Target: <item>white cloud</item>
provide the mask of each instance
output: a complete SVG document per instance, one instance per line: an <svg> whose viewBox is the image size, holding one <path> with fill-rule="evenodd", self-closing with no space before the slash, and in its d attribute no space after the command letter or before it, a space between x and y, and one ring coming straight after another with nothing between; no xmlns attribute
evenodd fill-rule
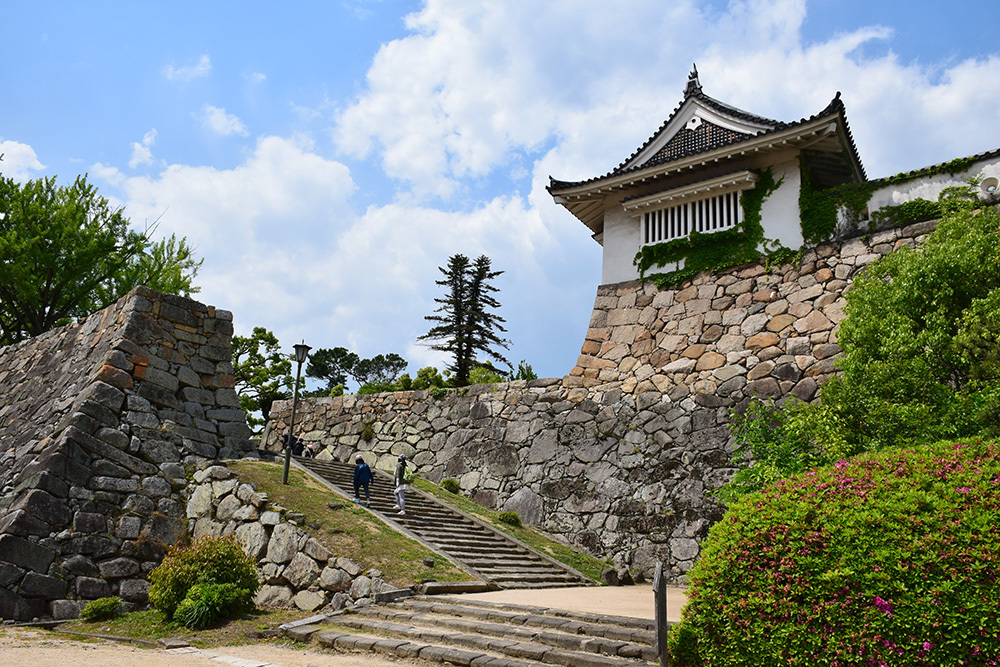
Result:
<svg viewBox="0 0 1000 667"><path fill-rule="evenodd" d="M234 310L239 333L259 324L274 330L287 345L302 339L317 348L344 345L366 356L386 352L399 352L412 361L411 371L429 363L444 366L441 355L415 343L438 296L438 269L452 253L487 254L505 274L499 279L514 363L525 357L542 375L568 372L583 340L599 275L599 249L583 226L545 192L548 175L580 180L607 172L649 137L680 101L692 60L698 64L705 93L755 113L790 122L820 111L840 89L862 158L874 177L1000 146L993 124L1000 99L1000 60L996 55L945 63L903 62L892 50L893 31L885 26L863 26L833 35L805 38L806 0L733 0L729 2L623 0L618 3L572 0L488 2L429 0L407 20L408 36L382 45L373 60L359 95L348 103L334 96L305 108L287 100L298 129L313 126L313 116L337 109L333 134L338 150L377 163L399 188L394 192L364 165L357 175L373 205L360 211L354 201L354 179L345 165L317 153L309 136L262 136L240 165L230 169L178 164L159 167L157 175L133 178L99 164L91 172L120 188L133 221L161 219L160 231L185 235L207 259L199 277L205 301ZM206 106L198 116L216 133L249 136L243 121L221 108ZM518 192L509 178L531 178L528 193Z"/></svg>
<svg viewBox="0 0 1000 667"><path fill-rule="evenodd" d="M132 142L132 154L129 163L129 168L134 168L140 165L147 165L152 164L154 160L151 149L157 135L155 128L144 134L142 142Z"/></svg>
<svg viewBox="0 0 1000 667"><path fill-rule="evenodd" d="M244 78L251 83L256 85L264 82L267 78L265 74L261 72L249 72L251 73L244 74Z"/></svg>
<svg viewBox="0 0 1000 667"><path fill-rule="evenodd" d="M706 94L748 110L789 122L818 112L841 90L863 160L875 176L996 147L992 110L1000 103L1000 61L994 56L956 63L901 62L891 51L892 30L882 26L861 26L853 30L806 41L802 34L808 6L805 0L735 0L717 11L692 0L672 2L581 3L577 1L473 3L464 0L428 0L420 11L406 18L411 35L383 45L369 68L365 90L337 116L334 137L341 150L355 156L377 155L388 175L407 184L417 196L456 197L476 179L502 173L516 155L537 161L539 148L574 158L557 177L589 177L608 171L648 137L679 103L691 61L697 62Z"/></svg>
<svg viewBox="0 0 1000 667"><path fill-rule="evenodd" d="M172 65L168 65L163 68L164 75L168 80L173 81L186 82L194 79L208 76L211 71L211 62L208 55L202 55L195 64L187 66L176 67Z"/></svg>
<svg viewBox="0 0 1000 667"><path fill-rule="evenodd" d="M206 104L203 108L200 113L194 115L201 120L203 126L216 133L225 136L235 135L244 136L248 136L249 132L246 126L240 118L236 115L227 113L225 109Z"/></svg>
<svg viewBox="0 0 1000 667"><path fill-rule="evenodd" d="M46 168L38 159L34 150L30 145L11 140L4 140L0 137L0 154L2 158L0 162L0 172L4 177L11 178L19 183L38 177L31 172L36 172Z"/></svg>
<svg viewBox="0 0 1000 667"><path fill-rule="evenodd" d="M107 165L94 165L90 172L122 192L127 214L137 227L159 218L159 233L184 235L206 260L196 282L203 288L198 299L235 311L237 331L246 334L254 326L266 326L287 343L303 339L315 347L348 346L364 356L396 351L412 361L411 371L429 364L443 365L441 355L415 343L428 326L423 317L433 311L439 271L451 254L490 255L497 269L507 271L499 280L511 335L564 316L566 302L546 274L547 258L556 258L562 252L541 216L520 197L504 195L485 201L468 212L449 212L395 202L358 212L350 204L355 187L347 167L311 152L308 145L277 137L264 137L243 163L232 169L169 164L155 176L128 177ZM589 282L582 286L589 299L592 288ZM584 326L588 310L578 313Z"/></svg>

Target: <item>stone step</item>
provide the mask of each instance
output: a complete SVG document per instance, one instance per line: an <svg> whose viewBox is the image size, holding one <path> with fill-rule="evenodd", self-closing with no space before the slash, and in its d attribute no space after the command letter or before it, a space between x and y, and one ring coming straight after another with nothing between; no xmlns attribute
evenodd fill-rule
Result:
<svg viewBox="0 0 1000 667"><path fill-rule="evenodd" d="M532 588L543 586L590 585L594 583L578 574L531 551L503 534L473 520L431 497L418 493L407 493L406 515L399 515L394 509L391 482L386 474L376 470L377 482L372 486L373 492L370 510L387 516L456 561L473 570L489 582L505 588ZM320 476L349 495L353 495L353 465L339 462L297 458L303 467Z"/></svg>
<svg viewBox="0 0 1000 667"><path fill-rule="evenodd" d="M409 660L418 659L445 664L485 667L652 667L658 659L650 620L568 612L537 607L453 598L422 598L404 599L387 605L360 607L281 626L287 638L302 641L314 640L321 645L341 651L372 651ZM330 630L330 624L337 625L337 630Z"/></svg>
<svg viewBox="0 0 1000 667"><path fill-rule="evenodd" d="M539 607L444 596L436 597L416 596L398 600L386 608L413 612L468 617L515 626L528 625L558 629L573 633L582 631L589 635L645 644L651 646L655 645L655 622L647 619L555 610Z"/></svg>
<svg viewBox="0 0 1000 667"><path fill-rule="evenodd" d="M509 622L496 622L468 616L456 616L437 614L416 613L394 609L390 607L370 607L357 610L359 616L377 617L396 623L446 628L456 631L540 643L560 648L632 659L657 660L656 647L647 643L608 638L603 635L605 628L597 623L570 627L580 632L564 632L530 624L516 625Z"/></svg>
<svg viewBox="0 0 1000 667"><path fill-rule="evenodd" d="M569 667L588 665L607 667L635 667L636 663L634 659L585 650L578 637L557 632L526 632L519 636L507 636L484 633L478 630L475 622L465 623L459 628L440 623L440 619L424 618L422 623L383 621L346 614L337 618L338 625L377 635L386 635L397 639L424 641L482 651L496 652L517 659L528 659L544 664L562 665ZM609 644L605 642L603 646L617 648L614 643Z"/></svg>

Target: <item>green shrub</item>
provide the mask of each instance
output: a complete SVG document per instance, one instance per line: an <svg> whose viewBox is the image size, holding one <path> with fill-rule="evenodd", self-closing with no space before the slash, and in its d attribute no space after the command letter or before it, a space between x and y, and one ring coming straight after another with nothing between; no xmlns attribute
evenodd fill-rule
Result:
<svg viewBox="0 0 1000 667"><path fill-rule="evenodd" d="M96 599L89 602L84 606L79 615L80 620L91 622L111 619L117 617L120 613L120 598L115 596Z"/></svg>
<svg viewBox="0 0 1000 667"><path fill-rule="evenodd" d="M153 607L172 617L180 604L187 596L190 589L197 584L233 584L238 588L247 591L252 599L260 587L257 578L256 564L252 558L244 552L234 535L221 538L202 538L189 547L173 549L158 567L150 573L149 601Z"/></svg>
<svg viewBox="0 0 1000 667"><path fill-rule="evenodd" d="M670 638L672 666L807 665L811 667L850 665L987 665L1000 658L1000 441L964 440L908 449L893 449L848 460L800 475L741 498L712 529L700 559L692 571L688 604Z"/></svg>
<svg viewBox="0 0 1000 667"><path fill-rule="evenodd" d="M522 521L518 513L513 511L505 511L498 513L497 520L503 523L516 527L522 527Z"/></svg>
<svg viewBox="0 0 1000 667"><path fill-rule="evenodd" d="M820 387L819 401L808 405L787 405L781 409L752 409L733 423L741 450L737 463L748 467L722 495L738 495L780 477L813 466L884 448L930 444L939 440L1000 435L1000 217L996 210L969 210L961 188L936 228L918 249L902 248L867 266L846 294L846 314L836 340L844 352L837 363L843 372Z"/></svg>
<svg viewBox="0 0 1000 667"><path fill-rule="evenodd" d="M872 213L872 221L880 226L887 223L895 227L901 227L909 224L941 218L942 213L942 205L938 202L934 202L921 198L917 198L898 205L889 205Z"/></svg>
<svg viewBox="0 0 1000 667"><path fill-rule="evenodd" d="M421 390L433 388L443 388L446 382L436 367L428 366L418 370L417 376L412 382L412 389L417 390Z"/></svg>
<svg viewBox="0 0 1000 667"><path fill-rule="evenodd" d="M460 492L461 488L459 482L453 479L448 478L442 481L440 486L445 490L451 493L456 494Z"/></svg>
<svg viewBox="0 0 1000 667"><path fill-rule="evenodd" d="M253 609L253 593L232 583L223 584L197 584L191 587L185 597L177 607L173 616L174 620L191 629L203 629L221 619L237 616Z"/></svg>

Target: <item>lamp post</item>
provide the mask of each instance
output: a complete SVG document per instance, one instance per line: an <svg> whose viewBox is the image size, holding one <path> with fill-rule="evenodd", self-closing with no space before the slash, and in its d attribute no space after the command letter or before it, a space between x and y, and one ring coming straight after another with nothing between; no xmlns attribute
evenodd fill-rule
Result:
<svg viewBox="0 0 1000 667"><path fill-rule="evenodd" d="M287 485L292 450L292 446L297 403L302 364L306 361L310 347L303 342L299 344L294 345L295 354L297 365L297 369L294 387L292 411L287 440L286 444L282 484Z"/></svg>

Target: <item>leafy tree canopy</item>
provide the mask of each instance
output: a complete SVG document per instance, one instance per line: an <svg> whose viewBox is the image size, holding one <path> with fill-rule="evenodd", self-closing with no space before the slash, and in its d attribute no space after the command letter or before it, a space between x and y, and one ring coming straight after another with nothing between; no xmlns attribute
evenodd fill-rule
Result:
<svg viewBox="0 0 1000 667"><path fill-rule="evenodd" d="M364 359L343 347L321 348L310 354L309 362L306 368L306 376L325 381L326 388L318 392L311 392L315 395L330 395L339 386L345 385L349 376L360 386L370 388L365 393L372 393L391 390L391 385L409 363L397 353L380 354L370 359ZM389 389L376 389L374 392L371 388L389 386Z"/></svg>
<svg viewBox="0 0 1000 667"><path fill-rule="evenodd" d="M247 414L248 425L255 429L265 425L273 401L291 398L294 382L292 374L292 355L281 353L279 341L273 333L262 327L254 327L251 337L234 336L232 341L235 387L242 407Z"/></svg>
<svg viewBox="0 0 1000 667"><path fill-rule="evenodd" d="M904 445L909 446L968 436L1000 434L1000 215L995 208L978 208L967 187L946 191L940 200L945 216L917 249L901 248L867 267L845 295L848 308L837 339L843 352L840 364L843 374L828 381L820 390L819 403L787 405L783 408L760 406L735 419L734 426L744 468L729 489L739 494L757 488L768 481L860 453Z"/></svg>
<svg viewBox="0 0 1000 667"><path fill-rule="evenodd" d="M150 238L154 228L148 228L142 233L132 230L121 208L115 208L81 175L69 186L58 186L54 177L37 179L21 184L0 175L0 345L7 345L70 322L109 305L135 287L142 284L160 291L188 296L199 291L192 283L203 260L195 258L185 239L174 236L155 242Z"/></svg>

